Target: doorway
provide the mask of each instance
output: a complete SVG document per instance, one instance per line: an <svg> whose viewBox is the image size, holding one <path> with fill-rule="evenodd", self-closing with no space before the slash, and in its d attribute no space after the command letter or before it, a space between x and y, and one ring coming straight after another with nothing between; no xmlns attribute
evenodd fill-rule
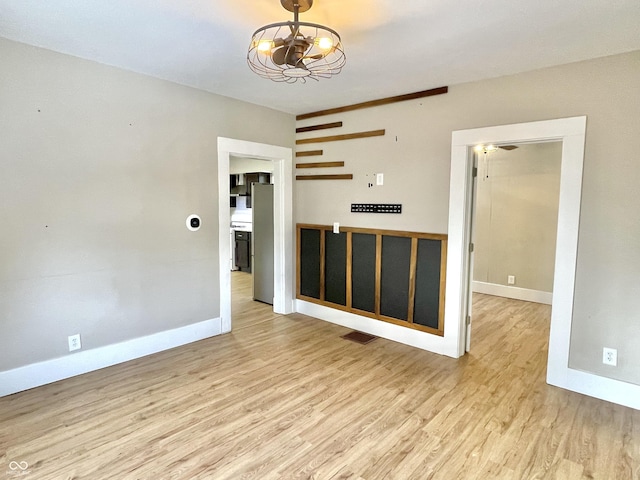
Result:
<svg viewBox="0 0 640 480"><path fill-rule="evenodd" d="M230 156L231 216L230 244L232 251L230 268L231 272L232 324L234 330L254 325L264 319L273 317L273 283L274 279L273 260L274 247L273 242L273 180L274 161L269 160Z"/></svg>
<svg viewBox="0 0 640 480"><path fill-rule="evenodd" d="M574 373L568 366L576 264L586 126L586 116L569 118L457 131L452 133L452 145L449 214L447 274L445 312L445 336L447 327L457 343L458 357L464 354L467 336L466 319L469 284L471 198L473 163L473 148L477 145L562 141L562 151L558 221L554 275L553 301L547 370L547 383L571 389Z"/></svg>
<svg viewBox="0 0 640 480"><path fill-rule="evenodd" d="M254 158L273 162L274 190L274 296L273 313L288 314L293 312L293 253L294 237L292 203L292 149L283 147L222 137L218 137L218 173L219 237L219 292L222 333L228 333L232 329L231 306L231 272L229 266L231 251L229 237L231 220L230 215L230 188L229 181L231 157Z"/></svg>
<svg viewBox="0 0 640 480"><path fill-rule="evenodd" d="M551 305L553 288L562 148L562 142L535 143L500 145L478 145L474 150L474 176L470 227L472 248L470 252L469 268L470 282L467 316L471 318L467 327L466 351L472 351L471 330L493 318L487 307L516 309L529 308L521 301ZM536 318L543 320L545 310L549 321L550 308L540 308ZM540 331L548 331L549 323L539 325ZM517 329L522 325L517 322L513 326ZM476 316L476 309L483 313Z"/></svg>

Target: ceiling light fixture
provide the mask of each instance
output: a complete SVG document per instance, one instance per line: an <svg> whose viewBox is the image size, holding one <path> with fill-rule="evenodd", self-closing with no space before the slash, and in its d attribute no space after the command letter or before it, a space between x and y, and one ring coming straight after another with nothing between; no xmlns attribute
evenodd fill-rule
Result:
<svg viewBox="0 0 640 480"><path fill-rule="evenodd" d="M346 63L346 59L339 34L330 28L317 24L298 21L299 13L309 10L313 4L313 0L280 0L283 7L294 14L294 20L265 25L254 32L247 56L249 67L260 76L279 82L295 83L299 80L304 84L308 78L317 80L338 74Z"/></svg>

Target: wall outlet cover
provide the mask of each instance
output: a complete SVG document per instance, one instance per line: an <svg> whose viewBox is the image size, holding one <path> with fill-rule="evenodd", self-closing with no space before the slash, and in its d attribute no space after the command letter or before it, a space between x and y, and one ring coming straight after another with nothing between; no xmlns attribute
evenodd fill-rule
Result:
<svg viewBox="0 0 640 480"><path fill-rule="evenodd" d="M68 340L69 352L81 349L81 341L80 334L76 334L74 335L68 336Z"/></svg>
<svg viewBox="0 0 640 480"><path fill-rule="evenodd" d="M603 364L607 365L616 366L617 366L617 350L612 348L608 348L606 347L604 348L603 349Z"/></svg>

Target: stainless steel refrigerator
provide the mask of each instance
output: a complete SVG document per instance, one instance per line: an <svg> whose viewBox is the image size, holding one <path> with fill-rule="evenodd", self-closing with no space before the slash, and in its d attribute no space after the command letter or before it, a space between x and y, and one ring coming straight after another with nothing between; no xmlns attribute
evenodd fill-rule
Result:
<svg viewBox="0 0 640 480"><path fill-rule="evenodd" d="M274 289L274 228L273 205L273 185L253 183L252 188L252 212L253 216L252 231L252 260L253 286L253 299L262 302L273 305Z"/></svg>

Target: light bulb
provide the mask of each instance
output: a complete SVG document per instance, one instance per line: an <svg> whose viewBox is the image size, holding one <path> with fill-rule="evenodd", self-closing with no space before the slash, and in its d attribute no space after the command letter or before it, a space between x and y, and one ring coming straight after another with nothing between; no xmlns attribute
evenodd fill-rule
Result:
<svg viewBox="0 0 640 480"><path fill-rule="evenodd" d="M329 50L333 48L333 41L331 38L327 37L318 37L320 38L316 38L314 43L321 49L324 50Z"/></svg>
<svg viewBox="0 0 640 480"><path fill-rule="evenodd" d="M260 52L265 53L269 53L273 47L273 42L270 40L261 40L257 42L257 50Z"/></svg>

